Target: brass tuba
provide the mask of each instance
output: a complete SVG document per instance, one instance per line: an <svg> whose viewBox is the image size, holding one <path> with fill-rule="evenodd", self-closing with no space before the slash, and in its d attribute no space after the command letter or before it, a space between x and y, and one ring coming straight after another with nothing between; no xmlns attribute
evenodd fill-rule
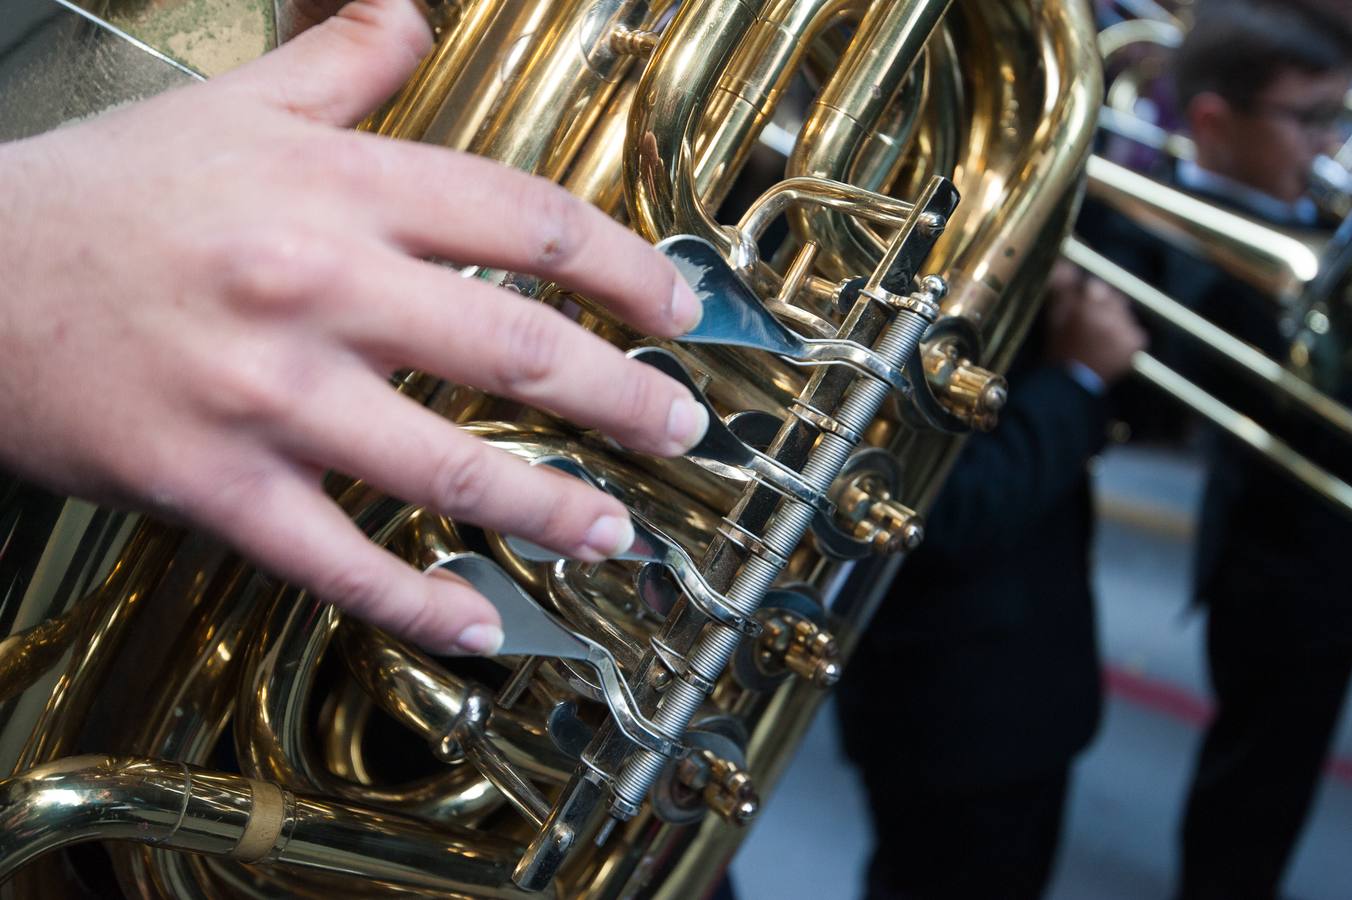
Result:
<svg viewBox="0 0 1352 900"><path fill-rule="evenodd" d="M503 610L509 646L494 660L432 659L253 569L207 538L9 481L0 488L0 772L0 870L6 896L251 897L299 896L698 897L714 884L854 646L934 498L964 431L990 426L1005 396L1001 377L1028 325L1077 199L1101 91L1092 17L1079 0L458 0L435 12L440 41L413 80L363 127L479 153L559 181L662 246L736 322L692 342L641 342L587 299L504 271L468 272L534 296L691 385L715 409L717 444L674 462L625 453L556 419L411 372L394 387L512 453L598 483L630 505L644 539L629 559L592 566L553 558L508 536L478 531L352 483L332 483L336 498L367 533L420 569L451 568L473 582ZM105 4L98 17L53 0L10 0L23 41L0 35L0 134L14 137L103 107L109 92L148 94L248 54L220 45L229 35L274 40L290 20L269 10L259 28L184 20L200 3ZM782 170L733 224L723 200L776 133ZM764 233L782 217L789 236L763 257ZM806 83L816 94L806 107L790 102Z"/></svg>

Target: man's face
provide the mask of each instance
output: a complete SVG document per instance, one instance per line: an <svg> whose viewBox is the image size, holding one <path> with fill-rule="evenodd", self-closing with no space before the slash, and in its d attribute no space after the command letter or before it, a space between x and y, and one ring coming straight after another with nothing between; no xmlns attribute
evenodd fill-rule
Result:
<svg viewBox="0 0 1352 900"><path fill-rule="evenodd" d="M1336 125L1352 80L1351 72L1311 74L1289 68L1263 90L1248 110L1230 109L1218 124L1214 137L1225 144L1215 149L1229 171L1222 173L1289 203L1301 197L1308 188L1310 168L1318 154L1332 151L1337 140Z"/></svg>

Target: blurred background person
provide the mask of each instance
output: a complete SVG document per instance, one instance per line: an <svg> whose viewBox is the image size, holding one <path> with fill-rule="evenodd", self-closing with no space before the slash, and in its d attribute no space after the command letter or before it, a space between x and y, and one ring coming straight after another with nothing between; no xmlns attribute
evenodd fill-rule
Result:
<svg viewBox="0 0 1352 900"><path fill-rule="evenodd" d="M1089 575L1092 518L1086 463L1104 444L1110 409L1104 391L1126 373L1131 355L1144 346L1144 335L1130 315L1124 298L1063 262L1054 273L1040 329L1034 331L1011 378L1011 398L994 432L970 437L935 507L923 546L913 554L864 638L840 688L838 705L847 753L862 770L876 835L867 881L868 898L1035 898L1042 895L1055 858L1072 759L1091 740L1100 713L1100 682Z"/></svg>
<svg viewBox="0 0 1352 900"><path fill-rule="evenodd" d="M1199 751L1182 826L1182 898L1274 898L1312 799L1352 668L1352 581L1343 558L1352 546L1352 523L1223 433L1205 434L1208 479L1199 528L1195 576L1196 599L1208 608L1207 663L1218 710ZM1196 159L1178 164L1175 182L1201 198L1276 226L1299 229L1331 228L1307 194L1314 158L1335 148L1337 122L1352 84L1352 8L1349 4L1212 0L1199 4L1196 19L1174 61L1179 107L1196 146ZM1162 289L1278 361L1286 360L1289 345L1275 300L1205 262L1174 252L1161 257ZM1328 432L1269 400L1255 405L1255 392L1200 359L1180 363L1190 376L1231 405L1240 405L1314 461L1346 476L1345 452ZM1352 382L1337 370L1324 388L1345 405L1352 401Z"/></svg>

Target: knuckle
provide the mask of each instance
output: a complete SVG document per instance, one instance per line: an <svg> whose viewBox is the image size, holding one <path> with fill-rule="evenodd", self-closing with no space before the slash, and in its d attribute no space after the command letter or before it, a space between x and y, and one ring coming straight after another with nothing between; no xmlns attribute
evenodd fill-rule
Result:
<svg viewBox="0 0 1352 900"><path fill-rule="evenodd" d="M468 452L462 450L442 452L433 466L429 486L429 499L438 511L453 516L469 515L483 504L488 495L489 487L490 465L485 450L476 447Z"/></svg>
<svg viewBox="0 0 1352 900"><path fill-rule="evenodd" d="M372 567L364 563L347 563L323 574L316 581L315 590L324 600L358 615L371 616L378 610L382 593L382 587L386 580Z"/></svg>
<svg viewBox="0 0 1352 900"><path fill-rule="evenodd" d="M530 179L523 188L524 197L521 206L526 212L526 256L537 273L548 273L560 271L576 260L585 241L587 224L586 209L579 200L563 188L540 179Z"/></svg>
<svg viewBox="0 0 1352 900"><path fill-rule="evenodd" d="M325 135L327 139L320 155L317 174L323 181L323 186L326 190L351 197L369 196L378 189L378 182L386 163L383 145L360 134ZM315 149L310 147L311 157L305 162L308 167L315 167Z"/></svg>
<svg viewBox="0 0 1352 900"><path fill-rule="evenodd" d="M190 478L176 481L171 478L157 483L157 490L163 492L161 500L175 505L190 515L205 518L216 528L230 535L247 526L259 510L267 509L275 487L276 473L264 464L251 465L241 461L234 461L228 465L206 470Z"/></svg>
<svg viewBox="0 0 1352 900"><path fill-rule="evenodd" d="M563 351L562 339L564 319L550 308L534 304L521 304L519 311L501 318L499 326L502 330L497 346L501 348L495 379L499 389L507 393L529 397L540 392L551 378L560 371Z"/></svg>
<svg viewBox="0 0 1352 900"><path fill-rule="evenodd" d="M422 590L412 597L405 608L398 611L395 617L397 621L391 623L392 629L400 635L413 640L433 636L439 631L443 616L441 607L430 590Z"/></svg>
<svg viewBox="0 0 1352 900"><path fill-rule="evenodd" d="M662 392L658 379L662 377L649 372L639 372L621 380L619 393L614 406L615 419L621 422L644 423L652 420L660 405L662 414L659 418L664 418L667 404L662 404Z"/></svg>
<svg viewBox="0 0 1352 900"><path fill-rule="evenodd" d="M214 251L225 294L236 307L249 312L268 314L293 314L307 309L336 283L341 264L341 256L334 242L302 228L286 227L256 230L219 243Z"/></svg>
<svg viewBox="0 0 1352 900"><path fill-rule="evenodd" d="M285 420L291 413L297 401L294 392L286 386L284 379L276 375L272 366L254 354L240 353L212 374L206 387L207 397L216 414L229 421L262 423Z"/></svg>

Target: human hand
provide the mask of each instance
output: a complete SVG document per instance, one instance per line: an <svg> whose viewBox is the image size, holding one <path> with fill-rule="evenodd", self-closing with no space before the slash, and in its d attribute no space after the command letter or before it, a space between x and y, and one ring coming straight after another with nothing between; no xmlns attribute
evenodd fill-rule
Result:
<svg viewBox="0 0 1352 900"><path fill-rule="evenodd" d="M1129 371L1132 354L1147 348L1147 335L1131 314L1127 298L1100 280L1084 278L1080 270L1063 260L1056 265L1049 280L1046 318L1048 359L1057 362L1077 362L1089 368L1107 384L1113 384Z"/></svg>
<svg viewBox="0 0 1352 900"><path fill-rule="evenodd" d="M386 377L397 368L415 368L554 411L643 452L674 456L698 441L708 418L683 388L544 306L421 259L436 257L536 274L596 298L636 328L659 336L677 336L698 322L700 304L667 260L641 239L552 184L468 155L346 131L396 89L430 47L430 32L410 0L358 0L288 45L225 76L0 150L0 465L68 493L145 507L213 531L266 568L367 620L439 652L492 652L502 641L497 612L465 583L424 576L367 540L320 488L325 470L339 470L410 502L490 528L516 534L579 558L596 561L625 549L633 536L626 511L615 498L491 448L390 389Z"/></svg>

